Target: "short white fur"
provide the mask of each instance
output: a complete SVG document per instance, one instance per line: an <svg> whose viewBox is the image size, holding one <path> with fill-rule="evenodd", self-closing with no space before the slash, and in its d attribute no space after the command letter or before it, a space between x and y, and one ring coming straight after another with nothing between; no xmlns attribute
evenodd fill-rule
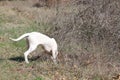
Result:
<svg viewBox="0 0 120 80"><path fill-rule="evenodd" d="M9 38L14 41L18 41L24 38L28 38L27 39L29 43L29 48L28 49L24 54L26 64L27 63L29 63L28 59L28 55L36 49L38 45L42 45L47 52L52 52L52 59L54 62L55 64L56 62L56 58L58 54L58 50L56 40L53 38L48 37L48 36L38 32L30 32L32 33L27 33L22 35L18 38L17 39Z"/></svg>

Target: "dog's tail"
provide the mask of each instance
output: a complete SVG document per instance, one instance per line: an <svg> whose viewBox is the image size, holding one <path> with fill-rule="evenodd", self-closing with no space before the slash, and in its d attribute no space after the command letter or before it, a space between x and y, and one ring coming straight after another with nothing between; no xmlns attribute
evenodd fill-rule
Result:
<svg viewBox="0 0 120 80"><path fill-rule="evenodd" d="M10 38L12 41L18 41L30 35L28 34L30 33L27 33L20 36L20 37L16 39Z"/></svg>

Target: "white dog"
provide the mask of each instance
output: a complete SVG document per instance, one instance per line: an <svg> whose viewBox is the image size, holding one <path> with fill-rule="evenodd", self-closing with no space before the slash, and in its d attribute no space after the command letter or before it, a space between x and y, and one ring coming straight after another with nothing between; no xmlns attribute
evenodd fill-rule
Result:
<svg viewBox="0 0 120 80"><path fill-rule="evenodd" d="M24 54L26 64L27 63L29 63L27 56L36 49L38 45L42 45L47 52L52 52L52 58L55 64L56 62L56 58L58 54L57 44L54 38L51 38L41 33L37 32L30 32L32 33L28 33L24 34L18 38L16 39L9 38L14 41L18 41L24 38L28 38L27 39L29 43L29 48Z"/></svg>

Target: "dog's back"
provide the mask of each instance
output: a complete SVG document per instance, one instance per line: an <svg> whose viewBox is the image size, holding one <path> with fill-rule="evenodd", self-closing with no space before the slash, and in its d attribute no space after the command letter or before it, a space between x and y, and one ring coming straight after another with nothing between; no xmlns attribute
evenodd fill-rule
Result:
<svg viewBox="0 0 120 80"><path fill-rule="evenodd" d="M30 42L34 42L38 44L49 44L51 40L51 38L46 35L43 34L38 32L31 32L28 37L27 37Z"/></svg>

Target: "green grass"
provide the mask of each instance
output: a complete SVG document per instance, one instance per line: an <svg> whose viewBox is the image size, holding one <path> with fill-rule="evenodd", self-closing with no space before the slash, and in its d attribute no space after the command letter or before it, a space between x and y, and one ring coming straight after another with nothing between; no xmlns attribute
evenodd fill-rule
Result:
<svg viewBox="0 0 120 80"><path fill-rule="evenodd" d="M14 23L14 19L11 20L10 17L11 16L7 17L5 16L7 15L0 15L0 80L44 80L44 77L46 77L39 73L41 72L36 71L37 67L39 67L39 65L37 66L33 66L38 63L39 64L40 62L31 61L30 64L27 64L23 61L20 60L23 58L24 60L24 54L23 54L26 50L26 41L24 39L18 42L14 42L8 39L11 38L9 37L16 38L25 33L34 31L38 31L44 33L48 30L49 25L45 24L39 24L34 21L26 19L21 20L21 22L25 22L23 23L18 23L20 22ZM43 77L38 77L42 75ZM21 58L17 58L17 57L21 57Z"/></svg>
<svg viewBox="0 0 120 80"><path fill-rule="evenodd" d="M44 80L42 77L38 77L34 80Z"/></svg>

